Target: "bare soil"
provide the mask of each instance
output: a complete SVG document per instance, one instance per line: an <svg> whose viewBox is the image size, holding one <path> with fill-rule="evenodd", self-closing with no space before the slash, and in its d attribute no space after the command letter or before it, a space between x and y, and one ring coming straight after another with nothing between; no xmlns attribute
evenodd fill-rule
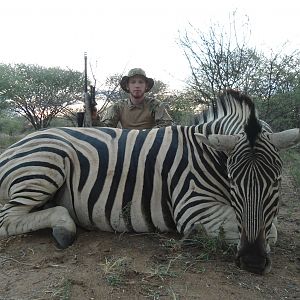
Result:
<svg viewBox="0 0 300 300"><path fill-rule="evenodd" d="M72 246L65 250L57 249L49 229L11 238L0 240L0 300L69 299L75 300L90 299L261 299L300 299L300 203L299 199L300 191L296 189L292 178L285 173L282 187L283 194L278 227L278 243L272 250L273 267L270 273L264 276L249 273L236 267L231 249L218 247L213 241L207 241L203 244L199 243L185 244L180 243L180 236L168 234L116 234L101 232L89 232L78 228L78 238Z"/></svg>

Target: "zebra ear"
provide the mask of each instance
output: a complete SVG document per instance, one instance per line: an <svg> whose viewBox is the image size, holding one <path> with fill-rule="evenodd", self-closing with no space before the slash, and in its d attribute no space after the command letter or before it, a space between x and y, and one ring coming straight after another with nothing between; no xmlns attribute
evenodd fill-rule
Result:
<svg viewBox="0 0 300 300"><path fill-rule="evenodd" d="M238 135L230 135L212 134L207 137L204 135L199 133L195 133L197 140L209 146L218 151L224 151L228 153L230 153L233 149L240 138L240 136Z"/></svg>
<svg viewBox="0 0 300 300"><path fill-rule="evenodd" d="M286 149L291 147L295 145L300 142L300 132L299 128L293 128L295 129L291 129L276 133L271 133L269 134L269 138L272 144L278 149Z"/></svg>

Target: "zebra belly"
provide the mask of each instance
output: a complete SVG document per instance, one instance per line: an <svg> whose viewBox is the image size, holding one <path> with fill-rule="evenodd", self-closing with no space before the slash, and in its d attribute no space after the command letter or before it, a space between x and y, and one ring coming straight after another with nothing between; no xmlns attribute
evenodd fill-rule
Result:
<svg viewBox="0 0 300 300"><path fill-rule="evenodd" d="M101 193L100 197L95 201L90 201L94 203L93 207L89 206L89 194L77 191L74 195L74 201L72 201L72 196L69 189L66 185L56 194L56 204L63 206L67 209L74 220L79 226L89 229L98 229L103 231L118 232L152 232L156 231L161 232L167 232L174 231L175 228L168 226L164 218L172 218L171 214L167 216L163 215L162 203L163 203L159 193L153 193L153 199L148 211L143 204L145 200L138 196L139 195L139 188L137 191L131 201L124 204L124 200L119 191L111 204L108 200L107 193Z"/></svg>

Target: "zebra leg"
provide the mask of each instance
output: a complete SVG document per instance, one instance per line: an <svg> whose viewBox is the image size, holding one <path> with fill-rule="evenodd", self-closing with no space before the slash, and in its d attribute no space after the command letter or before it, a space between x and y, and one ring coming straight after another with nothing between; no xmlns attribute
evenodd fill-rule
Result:
<svg viewBox="0 0 300 300"><path fill-rule="evenodd" d="M59 248L65 248L72 244L76 235L76 226L67 209L61 206L57 206L39 211L29 212L33 208L30 206L20 205L16 205L8 203L0 210L0 237L6 237L14 235L22 234L46 228L52 228L54 237L57 243Z"/></svg>

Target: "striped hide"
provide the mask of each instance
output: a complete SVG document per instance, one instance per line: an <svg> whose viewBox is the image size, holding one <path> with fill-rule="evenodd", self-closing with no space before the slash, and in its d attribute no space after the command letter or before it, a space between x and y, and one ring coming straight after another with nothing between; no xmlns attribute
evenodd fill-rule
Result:
<svg viewBox="0 0 300 300"><path fill-rule="evenodd" d="M64 248L72 244L76 233L76 224L89 229L123 232L164 232L175 231L187 235L199 226L211 236L218 236L221 229L227 242L238 244L237 262L241 267L255 273L265 273L270 269L269 244L276 241L277 235L274 223L278 209L279 191L282 164L277 150L295 145L299 140L299 129L293 129L278 133L272 133L267 125L257 119L253 102L246 96L234 91L228 91L218 98L216 110L209 109L201 115L202 123L194 126L177 126L148 130L125 130L110 128L55 128L32 133L10 147L0 158L0 201L5 203L0 212L0 238L52 227L54 237L60 247Z"/></svg>

